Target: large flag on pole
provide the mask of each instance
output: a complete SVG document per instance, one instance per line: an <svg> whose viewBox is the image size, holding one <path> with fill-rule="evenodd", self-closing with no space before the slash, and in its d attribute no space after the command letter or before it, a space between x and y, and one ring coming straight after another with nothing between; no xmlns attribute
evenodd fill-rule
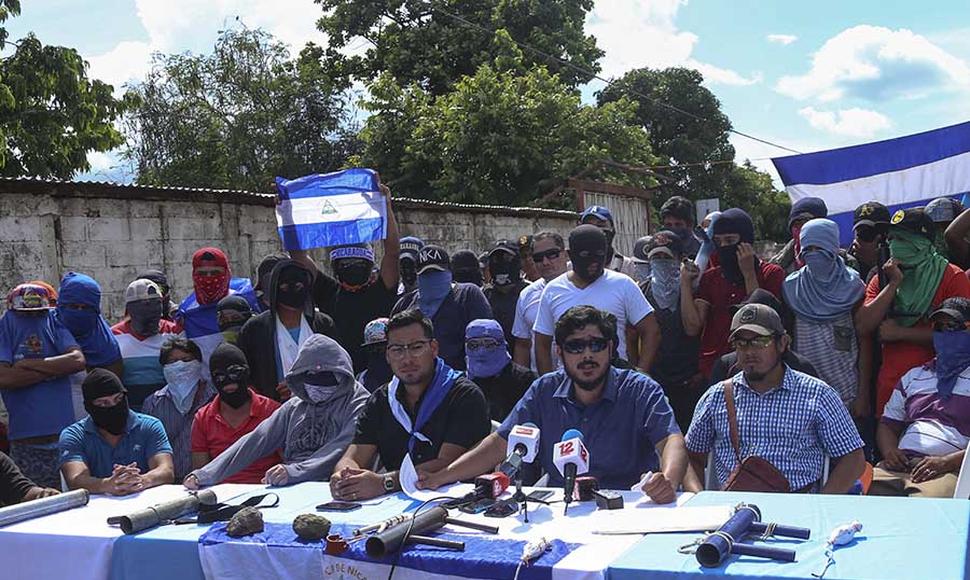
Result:
<svg viewBox="0 0 970 580"><path fill-rule="evenodd" d="M325 174L314 174L291 180L277 177L276 181L281 201L277 207L278 231L285 250L300 250L375 241L386 237L386 200L379 190L377 174L371 169L356 168Z"/></svg>
<svg viewBox="0 0 970 580"><path fill-rule="evenodd" d="M970 192L970 121L961 124L899 138L844 148L772 159L793 202L805 197L819 197L825 201L831 218L839 224L843 246L852 241L852 215L855 208L867 201L874 200L889 206L891 214L898 209L924 205L936 197L959 197Z"/></svg>

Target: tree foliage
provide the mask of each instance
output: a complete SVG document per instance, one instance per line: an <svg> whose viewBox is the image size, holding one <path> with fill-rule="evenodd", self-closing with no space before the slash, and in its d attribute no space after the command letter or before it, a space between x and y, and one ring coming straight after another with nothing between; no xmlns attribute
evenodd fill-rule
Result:
<svg viewBox="0 0 970 580"><path fill-rule="evenodd" d="M649 163L653 161L646 133L634 124L634 105L625 99L598 108L581 104L579 94L542 66L528 66L505 32L499 34L499 56L490 64L480 66L476 73L459 81L452 92L436 97L416 84L401 88L388 73L371 85L372 99L364 106L373 112L361 133L365 146L361 162L381 168L382 177L393 182L396 190L408 195L468 203L529 204L565 178L594 166L598 160L618 159L630 163Z"/></svg>
<svg viewBox="0 0 970 580"><path fill-rule="evenodd" d="M351 123L348 98L324 71L321 64L323 49L309 43L295 60L290 58L286 47L262 31L245 29L222 31L210 55L181 54L157 55L145 80L131 88L128 95L137 104L125 118L124 125L129 144L126 154L136 167L138 183L261 190L269 189L276 175L290 177L339 169L358 146Z"/></svg>
<svg viewBox="0 0 970 580"><path fill-rule="evenodd" d="M32 33L16 42L9 41L6 29L0 26L0 46L14 44L14 53L0 59L0 138L4 146L0 150L0 174L7 177L30 176L70 179L76 172L91 169L86 156L91 151L107 151L121 144L123 139L112 123L124 110L124 103L112 97L112 87L100 81L87 79L87 65L75 49L56 46L44 46ZM20 3L16 0L0 0L0 23L20 13Z"/></svg>
<svg viewBox="0 0 970 580"><path fill-rule="evenodd" d="M415 83L435 97L447 93L464 77L474 75L480 66L492 62L492 30L504 30L514 39L587 70L598 72L598 60L604 53L596 46L594 38L585 34L583 28L586 15L593 8L594 0L318 0L325 12L318 25L329 37L328 63L332 70L363 80L373 80L386 72L402 85ZM567 86L575 87L591 80L589 75L532 52L527 52L524 58L527 65L544 65ZM368 47L365 54L347 57L340 49L354 48L365 43ZM465 19L473 25L454 20L449 14ZM476 29L474 24L487 30Z"/></svg>

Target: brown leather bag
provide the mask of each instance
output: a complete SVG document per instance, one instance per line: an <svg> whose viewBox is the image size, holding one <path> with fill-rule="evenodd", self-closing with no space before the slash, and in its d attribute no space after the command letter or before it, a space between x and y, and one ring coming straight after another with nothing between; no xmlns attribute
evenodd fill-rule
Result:
<svg viewBox="0 0 970 580"><path fill-rule="evenodd" d="M754 455L742 458L739 431L735 401L733 380L729 379L723 383L728 417L729 434L738 464L729 477L723 489L725 491L766 492L790 493L791 489L789 481L772 463L765 459Z"/></svg>

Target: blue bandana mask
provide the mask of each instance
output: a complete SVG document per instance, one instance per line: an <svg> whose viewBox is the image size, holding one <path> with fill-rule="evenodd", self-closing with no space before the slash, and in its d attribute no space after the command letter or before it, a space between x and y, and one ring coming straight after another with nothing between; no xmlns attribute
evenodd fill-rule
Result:
<svg viewBox="0 0 970 580"><path fill-rule="evenodd" d="M477 377L487 378L497 376L511 360L502 328L496 320L486 319L477 319L469 323L466 329L466 360L468 376L473 379ZM484 342L494 343L495 346L472 348L477 344Z"/></svg>
<svg viewBox="0 0 970 580"><path fill-rule="evenodd" d="M452 275L451 271L428 271L418 276L418 305L420 310L426 317L431 318L436 314L440 306L451 291Z"/></svg>
<svg viewBox="0 0 970 580"><path fill-rule="evenodd" d="M935 331L933 335L933 342L936 353L935 371L937 376L937 388L942 400L947 400L952 394L956 381L960 374L970 366L970 332L965 331L947 332Z"/></svg>

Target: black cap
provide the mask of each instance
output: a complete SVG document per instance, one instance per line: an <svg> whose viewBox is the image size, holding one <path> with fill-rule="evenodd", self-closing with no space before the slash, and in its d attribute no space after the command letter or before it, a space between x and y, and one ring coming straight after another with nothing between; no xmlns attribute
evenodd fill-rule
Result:
<svg viewBox="0 0 970 580"><path fill-rule="evenodd" d="M952 297L944 300L941 304L939 308L931 313L929 318L933 318L939 315L947 315L951 317L956 321L960 323L965 323L970 322L970 300L962 297Z"/></svg>
<svg viewBox="0 0 970 580"><path fill-rule="evenodd" d="M505 252L513 256L519 256L519 245L511 240L503 239L497 241L493 248L489 252L489 256L497 252Z"/></svg>
<svg viewBox="0 0 970 580"><path fill-rule="evenodd" d="M888 208L882 203L875 201L868 201L855 208L853 216L853 227L863 225L874 226L878 224L889 224L891 215Z"/></svg>
<svg viewBox="0 0 970 580"><path fill-rule="evenodd" d="M418 275L430 270L447 271L451 270L450 258L446 250L439 246L435 245L428 245L421 249L418 262Z"/></svg>
<svg viewBox="0 0 970 580"><path fill-rule="evenodd" d="M924 209L918 207L898 210L893 215L890 221L891 227L895 229L902 229L914 233L922 235L932 240L935 238L935 232L936 226L930 217L925 213Z"/></svg>
<svg viewBox="0 0 970 580"><path fill-rule="evenodd" d="M684 240L675 232L668 230L663 230L653 235L651 243L647 250L647 258L660 254L673 259L678 259L682 256L684 249Z"/></svg>
<svg viewBox="0 0 970 580"><path fill-rule="evenodd" d="M690 223L694 223L694 207L692 202L688 199L682 196L672 196L663 203L660 210L660 215L661 219L669 215L677 219L680 219Z"/></svg>
<svg viewBox="0 0 970 580"><path fill-rule="evenodd" d="M632 254L632 259L636 262L648 262L648 255L653 237L649 235L640 238L635 242Z"/></svg>

